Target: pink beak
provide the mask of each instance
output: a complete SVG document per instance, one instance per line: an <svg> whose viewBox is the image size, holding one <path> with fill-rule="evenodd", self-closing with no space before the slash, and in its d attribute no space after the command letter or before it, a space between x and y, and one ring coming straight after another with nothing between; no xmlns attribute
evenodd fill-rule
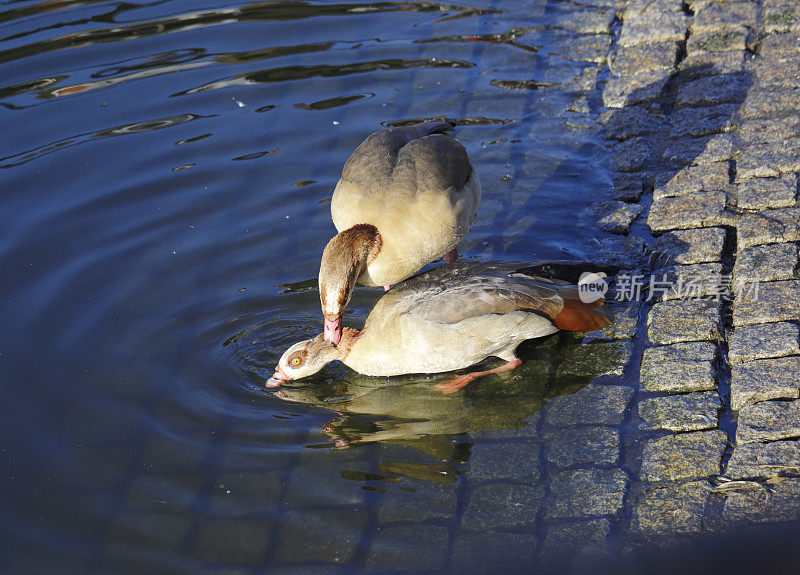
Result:
<svg viewBox="0 0 800 575"><path fill-rule="evenodd" d="M265 383L266 387L273 388L279 387L283 383L290 380L282 371L280 368L276 368L275 372L269 380Z"/></svg>
<svg viewBox="0 0 800 575"><path fill-rule="evenodd" d="M330 319L326 316L324 316L324 339L338 346L342 336L342 330L341 319L340 317L333 320Z"/></svg>

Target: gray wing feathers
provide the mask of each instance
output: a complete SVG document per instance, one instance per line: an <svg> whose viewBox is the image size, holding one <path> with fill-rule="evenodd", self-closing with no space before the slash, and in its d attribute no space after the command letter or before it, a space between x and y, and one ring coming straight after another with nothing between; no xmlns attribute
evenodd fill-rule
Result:
<svg viewBox="0 0 800 575"><path fill-rule="evenodd" d="M411 141L399 151L395 168L391 178L392 184L421 192L428 191L460 190L467 182L471 174L471 166L465 149L450 136L436 134Z"/></svg>
<svg viewBox="0 0 800 575"><path fill-rule="evenodd" d="M449 123L437 121L429 121L415 126L382 130L371 135L362 142L346 162L342 174L342 179L351 182L367 192L379 192L389 186L398 186L411 190L444 190L451 188L460 189L468 180L471 170L466 151L455 139L442 133L453 129Z"/></svg>
<svg viewBox="0 0 800 575"><path fill-rule="evenodd" d="M514 280L508 277L504 280L494 277L471 277L468 282L446 286L431 286L427 289L410 291L406 298L408 306L405 312L423 319L448 324L453 324L468 318L488 314L503 314L518 310L528 310L544 314L552 318L562 309L563 301L559 294L560 286L548 285L531 278Z"/></svg>

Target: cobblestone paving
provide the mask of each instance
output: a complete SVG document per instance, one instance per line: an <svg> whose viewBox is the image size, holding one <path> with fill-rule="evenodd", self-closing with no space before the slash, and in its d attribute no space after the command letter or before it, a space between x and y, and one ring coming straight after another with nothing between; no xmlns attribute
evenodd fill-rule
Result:
<svg viewBox="0 0 800 575"><path fill-rule="evenodd" d="M629 450L620 462L630 477L625 506L613 517L611 532L626 549L635 552L642 545L681 541L693 534L800 518L797 475L800 470L800 378L798 249L800 218L797 195L800 166L800 75L800 12L793 0L723 1L630 0L621 10L621 29L609 56L610 77L603 90L603 102L610 110L602 116L614 155L618 190L642 187L643 193L620 198L630 205L613 209L604 204L596 208L601 228L616 233L636 232L636 218L644 206L645 238L653 249L654 268L639 270L657 278L666 270L710 272L750 288L732 291L729 297L717 297L709 285L695 293L707 299L655 297L643 309L647 343L639 363L639 384L634 397L633 416L644 421L637 430L623 433L623 442L642 444L639 454Z"/></svg>

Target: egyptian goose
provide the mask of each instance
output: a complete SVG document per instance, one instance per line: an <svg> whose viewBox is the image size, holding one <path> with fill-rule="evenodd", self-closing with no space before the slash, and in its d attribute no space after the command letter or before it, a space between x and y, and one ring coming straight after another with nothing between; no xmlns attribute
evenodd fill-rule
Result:
<svg viewBox="0 0 800 575"><path fill-rule="evenodd" d="M460 375L436 386L445 393L455 392L482 375L512 370L522 362L514 352L522 341L551 334L561 329L571 331L593 331L609 325L612 320L601 299L588 303L581 300L576 286L562 280L545 278L538 275L543 268L529 264L493 262L456 262L427 271L399 284L383 295L371 310L361 331L345 328L340 344L334 345L321 335L293 345L282 356L267 387L277 387L283 382L304 377L317 372L330 361L339 360L356 371L370 376L389 376L412 373L435 373L465 368L493 355L505 360L505 364L497 368Z"/></svg>
<svg viewBox="0 0 800 575"><path fill-rule="evenodd" d="M410 277L428 263L444 255L449 263L457 257L456 246L469 230L475 218L481 194L479 180L463 146L446 132L452 130L452 125L441 121L429 121L415 126L382 130L371 135L360 144L345 164L331 201L331 214L337 233L324 248L319 273L319 284L325 340L338 344L342 336L341 318L357 282L369 286L389 286Z"/></svg>

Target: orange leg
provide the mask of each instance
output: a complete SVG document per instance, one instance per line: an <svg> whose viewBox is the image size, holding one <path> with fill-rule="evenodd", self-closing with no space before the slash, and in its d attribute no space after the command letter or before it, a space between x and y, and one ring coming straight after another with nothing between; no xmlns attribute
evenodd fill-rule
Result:
<svg viewBox="0 0 800 575"><path fill-rule="evenodd" d="M436 385L435 389L441 391L445 394L453 393L461 389L474 380L486 375L504 372L512 370L519 366L522 362L520 358L516 358L503 365L493 369L485 371L476 372L455 376Z"/></svg>
<svg viewBox="0 0 800 575"><path fill-rule="evenodd" d="M443 256L444 257L446 263L451 263L455 262L458 257L458 253L457 248L455 248Z"/></svg>

